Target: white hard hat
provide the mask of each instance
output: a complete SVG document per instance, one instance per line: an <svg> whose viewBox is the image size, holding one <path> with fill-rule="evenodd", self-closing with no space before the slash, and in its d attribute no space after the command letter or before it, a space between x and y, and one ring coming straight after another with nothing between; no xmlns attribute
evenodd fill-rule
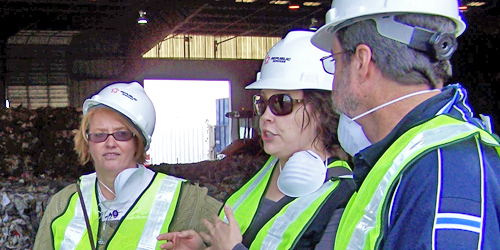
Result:
<svg viewBox="0 0 500 250"><path fill-rule="evenodd" d="M145 150L148 150L151 142L151 138L155 127L156 116L155 109L152 102L145 92L144 88L137 82L132 82L130 83L116 83L109 85L101 90L101 91L85 101L83 105L83 112L84 116L92 107L99 105L105 105L119 112L131 120L140 130L145 143Z"/></svg>
<svg viewBox="0 0 500 250"><path fill-rule="evenodd" d="M458 4L458 0L367 0L333 0L331 8L326 15L325 25L318 30L312 38L312 43L317 47L325 51L331 52L334 35L340 28L345 27L359 21L370 19L374 16L382 14L405 14L409 13L434 15L446 17L452 20L456 25L455 34L456 38L464 32L466 25L459 15Z"/></svg>
<svg viewBox="0 0 500 250"><path fill-rule="evenodd" d="M321 58L330 55L322 51L312 45L310 40L314 33L309 31L291 31L281 40L270 49L265 58L262 64L261 71L257 73L256 81L246 87L246 89L268 89L291 90L307 89L332 90L333 75L326 73L323 69Z"/></svg>

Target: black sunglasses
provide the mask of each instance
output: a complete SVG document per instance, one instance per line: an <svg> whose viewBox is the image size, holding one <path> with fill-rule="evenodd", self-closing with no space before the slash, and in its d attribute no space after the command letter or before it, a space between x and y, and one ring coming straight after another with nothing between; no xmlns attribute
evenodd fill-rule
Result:
<svg viewBox="0 0 500 250"><path fill-rule="evenodd" d="M291 113L293 109L293 103L303 103L304 99L294 99L288 94L276 94L271 96L267 101L262 96L258 95L254 95L253 101L254 109L257 115L262 115L265 111L268 105L270 110L274 115L278 116L282 116L287 115Z"/></svg>
<svg viewBox="0 0 500 250"><path fill-rule="evenodd" d="M87 132L87 137L89 141L93 142L98 143L106 141L109 136L110 135L111 135L118 141L127 141L131 139L135 136L133 132L129 131L116 131L118 132L110 133L96 133L88 134Z"/></svg>

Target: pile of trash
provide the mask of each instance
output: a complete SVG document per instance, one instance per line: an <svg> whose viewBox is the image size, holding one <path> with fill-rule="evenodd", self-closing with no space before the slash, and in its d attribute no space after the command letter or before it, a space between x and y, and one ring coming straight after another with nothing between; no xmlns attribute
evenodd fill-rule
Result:
<svg viewBox="0 0 500 250"><path fill-rule="evenodd" d="M51 195L55 193L72 182L71 181L58 179L51 179L44 176L33 177L28 176L24 178L10 177L12 178L0 178L0 195L1 199L0 206L0 243L1 249L31 249L34 242L37 230L44 210Z"/></svg>
<svg viewBox="0 0 500 250"><path fill-rule="evenodd" d="M77 155L73 149L73 130L78 129L80 118L80 112L73 108L46 108L30 109L20 107L16 108L0 108L0 156L0 177L20 177L24 175L38 176L43 175L54 178L70 176L74 178L78 177L82 173L88 173L94 170L90 163L85 166L81 166L77 160Z"/></svg>

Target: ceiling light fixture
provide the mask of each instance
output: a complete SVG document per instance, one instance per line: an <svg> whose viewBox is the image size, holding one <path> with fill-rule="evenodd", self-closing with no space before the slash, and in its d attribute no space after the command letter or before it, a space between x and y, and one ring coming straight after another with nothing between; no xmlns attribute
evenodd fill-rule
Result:
<svg viewBox="0 0 500 250"><path fill-rule="evenodd" d="M268 3L273 4L282 5L290 3L288 2L290 1L282 0L273 0Z"/></svg>
<svg viewBox="0 0 500 250"><path fill-rule="evenodd" d="M292 10L296 10L300 8L300 5L296 3L290 3L288 8Z"/></svg>
<svg viewBox="0 0 500 250"><path fill-rule="evenodd" d="M138 24L147 24L148 22L147 18L146 17L146 12L142 10L140 10L139 13L139 17L137 21Z"/></svg>
<svg viewBox="0 0 500 250"><path fill-rule="evenodd" d="M321 5L321 2L310 1L306 1L302 4L305 6L310 7L315 7Z"/></svg>
<svg viewBox="0 0 500 250"><path fill-rule="evenodd" d="M471 2L466 5L472 7L477 7L482 6L486 4L485 2Z"/></svg>

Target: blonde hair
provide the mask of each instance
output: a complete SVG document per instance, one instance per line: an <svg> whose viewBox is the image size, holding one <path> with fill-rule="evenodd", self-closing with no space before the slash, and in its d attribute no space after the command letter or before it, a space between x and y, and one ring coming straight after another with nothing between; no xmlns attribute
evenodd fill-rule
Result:
<svg viewBox="0 0 500 250"><path fill-rule="evenodd" d="M141 131L125 116L113 109L103 105L98 106L89 110L83 117L79 129L74 131L75 134L74 139L75 144L74 149L78 155L79 163L84 166L87 163L92 160L91 156L89 152L89 141L87 137L87 133L89 129L90 125L91 119L95 114L100 113L105 113L115 118L126 126L135 135L133 139L136 145L136 151L134 155L136 162L140 164L144 164L146 157L145 145L143 140ZM140 139L137 137L140 136Z"/></svg>

